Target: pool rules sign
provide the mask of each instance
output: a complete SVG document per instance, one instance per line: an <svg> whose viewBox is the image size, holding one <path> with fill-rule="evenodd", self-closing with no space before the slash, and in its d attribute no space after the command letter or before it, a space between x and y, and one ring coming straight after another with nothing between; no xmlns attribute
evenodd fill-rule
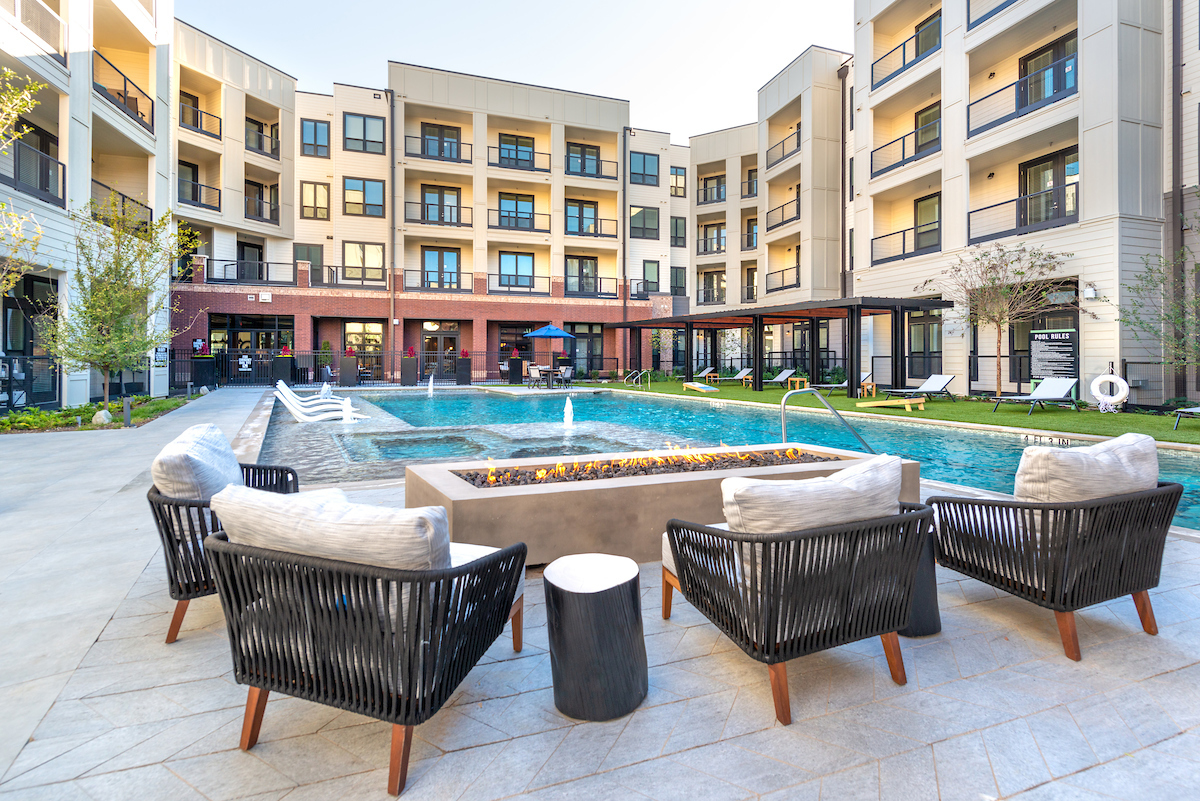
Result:
<svg viewBox="0 0 1200 801"><path fill-rule="evenodd" d="M1031 377L1036 381L1048 378L1078 378L1078 332L1073 329L1048 330L1032 331L1030 335Z"/></svg>

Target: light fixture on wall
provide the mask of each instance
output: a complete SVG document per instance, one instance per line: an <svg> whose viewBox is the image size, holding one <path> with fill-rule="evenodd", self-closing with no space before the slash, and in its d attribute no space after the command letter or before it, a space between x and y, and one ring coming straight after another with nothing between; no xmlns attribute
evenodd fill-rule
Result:
<svg viewBox="0 0 1200 801"><path fill-rule="evenodd" d="M1098 292L1095 286L1089 285L1084 287L1082 294L1082 298L1086 300L1095 300L1098 296Z"/></svg>
<svg viewBox="0 0 1200 801"><path fill-rule="evenodd" d="M994 71L989 73L988 79L990 80L995 78L996 74Z"/></svg>
<svg viewBox="0 0 1200 801"><path fill-rule="evenodd" d="M987 179L990 180L994 178L995 174L994 172L990 172L987 176Z"/></svg>

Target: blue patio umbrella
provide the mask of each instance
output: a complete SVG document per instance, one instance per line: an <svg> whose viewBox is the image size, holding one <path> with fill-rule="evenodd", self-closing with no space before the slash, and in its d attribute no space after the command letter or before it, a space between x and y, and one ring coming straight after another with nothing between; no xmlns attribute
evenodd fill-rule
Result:
<svg viewBox="0 0 1200 801"><path fill-rule="evenodd" d="M546 325L529 333L525 334L525 338L545 338L549 339L558 338L575 338L575 336L553 325Z"/></svg>

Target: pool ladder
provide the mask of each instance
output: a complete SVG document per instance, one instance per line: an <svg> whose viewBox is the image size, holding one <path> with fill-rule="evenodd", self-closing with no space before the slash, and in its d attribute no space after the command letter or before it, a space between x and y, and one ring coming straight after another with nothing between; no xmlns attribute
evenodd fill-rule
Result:
<svg viewBox="0 0 1200 801"><path fill-rule="evenodd" d="M781 412L781 442L788 443L786 405L789 398L794 395L801 394L813 394L858 441L867 452L873 454L877 453L863 438L821 394L819 390L812 388L788 390L783 396L780 406Z"/></svg>
<svg viewBox="0 0 1200 801"><path fill-rule="evenodd" d="M626 375L623 381L624 384L631 387L635 385L640 389L643 389L643 379L645 384L644 390L650 390L651 371L647 370L637 370Z"/></svg>

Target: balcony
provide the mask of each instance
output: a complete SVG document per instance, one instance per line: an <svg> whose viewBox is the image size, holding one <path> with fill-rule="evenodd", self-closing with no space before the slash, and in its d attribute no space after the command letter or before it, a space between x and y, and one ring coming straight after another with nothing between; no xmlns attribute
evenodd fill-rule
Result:
<svg viewBox="0 0 1200 801"><path fill-rule="evenodd" d="M31 33L47 45L53 52L53 57L66 66L66 28L60 16L39 0L0 0L0 8L18 20Z"/></svg>
<svg viewBox="0 0 1200 801"><path fill-rule="evenodd" d="M280 158L280 139L248 128L246 132L246 138L245 149L277 160Z"/></svg>
<svg viewBox="0 0 1200 801"><path fill-rule="evenodd" d="M565 172L569 175L605 179L616 180L618 176L618 167L617 162L597 159L588 157L566 155L565 160Z"/></svg>
<svg viewBox="0 0 1200 801"><path fill-rule="evenodd" d="M784 224L800 218L800 209L798 199L793 199L768 211L766 219L766 224L767 230L771 230Z"/></svg>
<svg viewBox="0 0 1200 801"><path fill-rule="evenodd" d="M293 262L272 262L237 260L218 260L208 259L206 269L205 283L218 283L285 286L296 286L295 266Z"/></svg>
<svg viewBox="0 0 1200 801"><path fill-rule="evenodd" d="M753 303L757 301L757 287L753 284L747 284L743 286L743 295L742 302L747 303Z"/></svg>
<svg viewBox="0 0 1200 801"><path fill-rule="evenodd" d="M800 286L800 269L798 264L776 271L767 273L766 278L766 292L770 293Z"/></svg>
<svg viewBox="0 0 1200 801"><path fill-rule="evenodd" d="M758 236L757 232L742 234L742 241L741 250L746 251L758 249Z"/></svg>
<svg viewBox="0 0 1200 801"><path fill-rule="evenodd" d="M405 222L414 223L463 227L471 227L473 223L473 208L469 206L457 206L409 201L405 203Z"/></svg>
<svg viewBox="0 0 1200 801"><path fill-rule="evenodd" d="M751 179L741 183L741 198L745 199L757 197L758 191L758 179Z"/></svg>
<svg viewBox="0 0 1200 801"><path fill-rule="evenodd" d="M245 201L245 219L269 223L279 225L279 206L277 202L272 202L266 199L250 196L246 196Z"/></svg>
<svg viewBox="0 0 1200 801"><path fill-rule="evenodd" d="M618 279L591 276L567 275L565 285L565 296L612 298L618 297Z"/></svg>
<svg viewBox="0 0 1200 801"><path fill-rule="evenodd" d="M968 30L972 29L986 21L1007 8L1015 4L1019 0L968 0Z"/></svg>
<svg viewBox="0 0 1200 801"><path fill-rule="evenodd" d="M939 221L877 237L871 240L872 264L881 264L941 251L941 229Z"/></svg>
<svg viewBox="0 0 1200 801"><path fill-rule="evenodd" d="M592 220L576 218L567 216L566 234L572 236L586 236L612 238L617 236L618 223L616 219L598 218Z"/></svg>
<svg viewBox="0 0 1200 801"><path fill-rule="evenodd" d="M148 206L94 179L91 182L91 199L93 203L93 218L106 223L105 214L111 202L115 207L115 211L122 217L135 225L147 226L153 219L153 212Z"/></svg>
<svg viewBox="0 0 1200 801"><path fill-rule="evenodd" d="M697 241L697 255L702 256L724 253L726 250L726 236L712 236L714 237L700 238Z"/></svg>
<svg viewBox="0 0 1200 801"><path fill-rule="evenodd" d="M488 294L520 294L534 296L550 296L550 276L506 274L502 273L488 273Z"/></svg>
<svg viewBox="0 0 1200 801"><path fill-rule="evenodd" d="M550 233L550 215L542 213L524 212L494 209L488 209L488 228L537 233Z"/></svg>
<svg viewBox="0 0 1200 801"><path fill-rule="evenodd" d="M473 280L473 273L454 270L445 270L430 269L426 270L404 270L404 291L418 291L456 293L472 293L474 289Z"/></svg>
<svg viewBox="0 0 1200 801"><path fill-rule="evenodd" d="M726 199L726 187L723 183L715 186L701 187L697 189L697 205L701 205L724 202Z"/></svg>
<svg viewBox="0 0 1200 801"><path fill-rule="evenodd" d="M98 52L93 51L93 86L95 90L152 133L154 129L154 104L150 97Z"/></svg>
<svg viewBox="0 0 1200 801"><path fill-rule="evenodd" d="M181 127L207 135L219 140L222 136L222 118L192 106L181 103L179 109L179 123Z"/></svg>
<svg viewBox="0 0 1200 801"><path fill-rule="evenodd" d="M1077 93L1077 55L1071 54L1037 71L968 105L968 137L974 136Z"/></svg>
<svg viewBox="0 0 1200 801"><path fill-rule="evenodd" d="M220 189L185 179L178 179L178 198L180 203L213 210L219 211L221 206L221 193Z"/></svg>
<svg viewBox="0 0 1200 801"><path fill-rule="evenodd" d="M697 305L717 305L726 303L726 288L722 286L720 287L706 287L697 289Z"/></svg>
<svg viewBox="0 0 1200 801"><path fill-rule="evenodd" d="M473 149L471 144L431 137L411 136L405 136L405 154L409 156L441 161L459 163L468 163L472 161Z"/></svg>
<svg viewBox="0 0 1200 801"><path fill-rule="evenodd" d="M329 288L335 288L342 287L360 289L383 290L388 289L384 267L343 266L325 265L320 267L313 267L310 273L310 286Z"/></svg>
<svg viewBox="0 0 1200 801"><path fill-rule="evenodd" d="M876 89L916 65L941 49L941 16L931 21L902 43L874 62L871 69L872 89Z"/></svg>
<svg viewBox="0 0 1200 801"><path fill-rule="evenodd" d="M657 293L659 290L659 282L642 279L638 279L629 281L630 298L638 300L648 300L651 293Z"/></svg>
<svg viewBox="0 0 1200 801"><path fill-rule="evenodd" d="M488 146L488 165L505 168L541 172L549 172L551 164L551 155L547 153L503 147Z"/></svg>
<svg viewBox="0 0 1200 801"><path fill-rule="evenodd" d="M975 244L1014 235L1019 235L1079 222L1079 183L1075 182L969 212L968 217L968 244Z"/></svg>
<svg viewBox="0 0 1200 801"><path fill-rule="evenodd" d="M767 150L766 157L767 166L768 168L782 161L800 149L800 137L801 129L797 125L797 129L782 140L774 144Z"/></svg>
<svg viewBox="0 0 1200 801"><path fill-rule="evenodd" d="M19 140L14 140L6 152L0 152L0 183L14 188L23 193L65 209L65 165Z"/></svg>
<svg viewBox="0 0 1200 801"><path fill-rule="evenodd" d="M871 178L877 177L901 166L937 153L941 150L940 119L927 124L872 151L871 156Z"/></svg>

